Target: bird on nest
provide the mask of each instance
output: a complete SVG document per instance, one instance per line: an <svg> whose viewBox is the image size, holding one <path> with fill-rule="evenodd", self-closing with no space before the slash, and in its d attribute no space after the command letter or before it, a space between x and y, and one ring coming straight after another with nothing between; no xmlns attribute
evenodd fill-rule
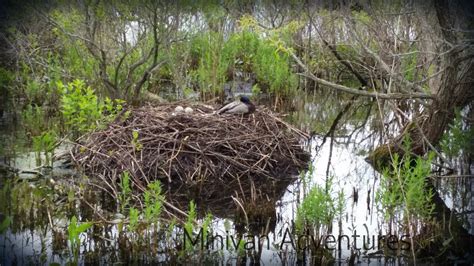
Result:
<svg viewBox="0 0 474 266"><path fill-rule="evenodd" d="M247 96L240 96L240 101L235 101L228 104L220 108L217 112L217 114L249 114L255 111L255 106L250 100Z"/></svg>

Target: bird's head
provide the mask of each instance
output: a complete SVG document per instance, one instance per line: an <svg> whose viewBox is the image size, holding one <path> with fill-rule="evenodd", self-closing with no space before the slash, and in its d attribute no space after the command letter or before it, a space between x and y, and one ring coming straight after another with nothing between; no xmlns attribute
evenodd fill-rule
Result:
<svg viewBox="0 0 474 266"><path fill-rule="evenodd" d="M247 104L250 104L250 99L246 96L240 96L240 101Z"/></svg>

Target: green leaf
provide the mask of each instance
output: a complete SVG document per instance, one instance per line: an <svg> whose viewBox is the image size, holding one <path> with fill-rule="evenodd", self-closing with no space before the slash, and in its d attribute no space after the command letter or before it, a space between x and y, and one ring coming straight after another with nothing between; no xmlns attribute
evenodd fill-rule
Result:
<svg viewBox="0 0 474 266"><path fill-rule="evenodd" d="M0 234L3 234L8 228L9 227L12 220L10 216L6 216L5 218L0 225Z"/></svg>

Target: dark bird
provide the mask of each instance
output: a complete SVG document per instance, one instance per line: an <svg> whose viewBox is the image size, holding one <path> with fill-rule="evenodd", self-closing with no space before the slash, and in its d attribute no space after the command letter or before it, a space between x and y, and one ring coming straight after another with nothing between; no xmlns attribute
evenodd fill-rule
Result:
<svg viewBox="0 0 474 266"><path fill-rule="evenodd" d="M247 96L241 96L239 101L235 101L228 104L224 106L217 111L217 114L225 114L223 113L230 114L247 114L251 113L255 111L255 106L250 100Z"/></svg>

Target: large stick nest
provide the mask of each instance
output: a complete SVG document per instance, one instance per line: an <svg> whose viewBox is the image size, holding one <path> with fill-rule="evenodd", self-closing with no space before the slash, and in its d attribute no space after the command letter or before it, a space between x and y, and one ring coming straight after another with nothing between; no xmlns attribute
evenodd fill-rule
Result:
<svg viewBox="0 0 474 266"><path fill-rule="evenodd" d="M103 130L90 134L73 149L73 159L81 167L87 175L99 177L104 187L117 196L121 174L126 170L130 174L134 191L143 191L149 182L158 179L169 187L186 188L186 194L192 193L203 198L222 199L236 193L248 194L244 191L269 186L275 181L293 176L308 165L309 155L303 148L307 135L281 120L278 116L267 109L261 108L251 115L216 115L210 107L203 105L193 105L194 112L190 114L183 113L173 114L176 104L169 104L156 107L146 106L132 110L126 119L118 119Z"/></svg>

